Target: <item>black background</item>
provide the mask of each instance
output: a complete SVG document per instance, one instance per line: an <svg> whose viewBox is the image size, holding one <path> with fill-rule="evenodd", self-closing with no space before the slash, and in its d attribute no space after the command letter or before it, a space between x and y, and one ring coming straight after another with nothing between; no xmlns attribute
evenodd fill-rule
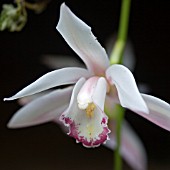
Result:
<svg viewBox="0 0 170 170"><path fill-rule="evenodd" d="M40 63L43 54L66 54L76 56L74 53L63 40L59 34L55 29L59 16L59 8L62 1L53 0L49 5L45 12L40 15L36 15L32 12L28 12L28 21L26 27L19 33L0 32L0 87L0 154L0 169L5 170L37 170L76 169L86 169L90 170L95 169L99 170L103 169L112 170L112 152L102 146L96 149L88 149L84 148L79 144L75 144L75 140L70 138L62 132L56 124L50 123L34 127L16 130L7 129L6 124L16 110L20 108L16 101L8 102L3 103L2 99L12 95L48 71L50 70ZM136 59L136 68L134 74L137 81L145 83L151 88L151 94L161 98L170 103L170 78L169 74L170 42L170 0L132 0L131 15L129 29L129 35L134 47ZM69 0L65 3L70 7L72 11L93 28L93 32L97 37L102 46L110 35L116 32L118 27L118 23L120 8L120 1L116 0ZM160 128L130 111L127 111L126 117L144 142L148 155L149 170L166 170L170 169L170 133ZM124 169L130 169L125 162ZM2 0L1 4L6 1Z"/></svg>

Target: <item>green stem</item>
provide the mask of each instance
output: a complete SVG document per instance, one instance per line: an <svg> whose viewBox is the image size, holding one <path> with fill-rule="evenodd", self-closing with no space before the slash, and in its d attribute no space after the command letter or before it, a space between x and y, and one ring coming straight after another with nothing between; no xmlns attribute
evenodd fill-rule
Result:
<svg viewBox="0 0 170 170"><path fill-rule="evenodd" d="M122 125L124 117L124 110L125 112L124 107L123 109L120 105L116 105L116 109L118 114L117 113L116 120L116 144L117 144L114 155L114 170L121 170L122 168L122 161L120 153L121 145L121 135Z"/></svg>
<svg viewBox="0 0 170 170"><path fill-rule="evenodd" d="M111 64L119 64L117 63L121 64L122 62L123 54L126 42L128 30L129 19L130 9L131 0L122 0L121 12L120 17L120 21L119 25L118 34L117 40L111 54L110 61Z"/></svg>
<svg viewBox="0 0 170 170"><path fill-rule="evenodd" d="M110 64L121 64L122 62L124 49L126 44L128 29L129 20L130 8L131 0L122 0L121 10L119 27L118 31L118 35L117 40L111 54L110 60ZM114 170L121 170L122 168L122 161L120 153L121 143L121 134L122 124L124 117L124 110L120 105L116 105L117 116L116 117L116 144L117 144L114 157Z"/></svg>

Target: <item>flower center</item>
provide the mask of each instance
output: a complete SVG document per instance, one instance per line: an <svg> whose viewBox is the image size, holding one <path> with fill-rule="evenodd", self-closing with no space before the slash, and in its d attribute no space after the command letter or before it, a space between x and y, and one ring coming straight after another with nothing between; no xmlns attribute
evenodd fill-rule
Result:
<svg viewBox="0 0 170 170"><path fill-rule="evenodd" d="M84 110L85 110L87 118L93 118L94 116L94 111L96 107L96 105L92 102L88 102L84 103L83 104L81 103L82 104L78 103L78 105L79 109Z"/></svg>
<svg viewBox="0 0 170 170"><path fill-rule="evenodd" d="M89 103L86 109L85 109L87 117L89 118L93 118L94 116L94 111L96 107L94 103Z"/></svg>

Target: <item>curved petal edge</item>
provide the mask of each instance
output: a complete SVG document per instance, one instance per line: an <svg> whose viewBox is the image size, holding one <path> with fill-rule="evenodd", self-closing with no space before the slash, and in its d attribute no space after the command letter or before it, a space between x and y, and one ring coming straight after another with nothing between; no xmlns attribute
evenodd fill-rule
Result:
<svg viewBox="0 0 170 170"><path fill-rule="evenodd" d="M53 71L46 74L41 77L34 82L29 85L23 89L13 96L8 98L4 98L4 101L7 101L16 99L27 96L32 95L51 88L62 85L72 84L76 83L79 78L84 77L86 78L90 76L89 72L85 69L73 67L69 67L71 68L65 68Z"/></svg>
<svg viewBox="0 0 170 170"><path fill-rule="evenodd" d="M60 11L60 18L58 24L56 28L60 33L68 44L78 55L84 62L90 72L99 75L103 75L106 69L109 65L109 60L105 50L100 44L97 40L96 38L91 31L91 28L81 20L74 14L73 15L72 11L66 6L64 2L61 6Z"/></svg>
<svg viewBox="0 0 170 170"><path fill-rule="evenodd" d="M169 131L170 131L170 105L166 102L160 99L150 95L142 94L141 94L149 109L149 114L146 114L142 112L138 112L138 114L152 122L157 125Z"/></svg>
<svg viewBox="0 0 170 170"><path fill-rule="evenodd" d="M149 111L145 102L138 90L135 80L132 74L129 69L122 65L116 64L115 64L111 66L106 70L106 76L110 84L115 85L117 90L118 96L120 103L123 107L127 108L135 112L139 112L140 111L148 115Z"/></svg>

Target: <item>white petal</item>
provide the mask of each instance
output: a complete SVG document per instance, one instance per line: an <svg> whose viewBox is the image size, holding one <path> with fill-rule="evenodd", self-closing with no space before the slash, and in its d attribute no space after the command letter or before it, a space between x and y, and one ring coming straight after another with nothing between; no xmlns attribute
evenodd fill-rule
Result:
<svg viewBox="0 0 170 170"><path fill-rule="evenodd" d="M72 10L70 10L64 3L61 6L60 13L60 17L59 22L56 28L60 33L68 44L79 56L84 62L89 70L93 73L99 75L104 74L104 72L109 65L109 61L106 53L104 49L99 43L96 39L96 37L92 34L91 30L92 29L70 11Z"/></svg>
<svg viewBox="0 0 170 170"><path fill-rule="evenodd" d="M95 88L94 93L92 96L93 102L103 111L104 111L104 107L106 95L107 87L107 83L105 79L106 78L99 78L99 79L97 83Z"/></svg>
<svg viewBox="0 0 170 170"><path fill-rule="evenodd" d="M65 110L69 103L69 101L71 97L72 87L69 87L69 88L58 90L56 90L48 94L34 100L25 106L15 113L15 114L10 121L8 125L8 127L13 128L17 128L35 125L50 121L51 121L57 117Z"/></svg>
<svg viewBox="0 0 170 170"><path fill-rule="evenodd" d="M169 131L170 131L170 105L164 101L160 99L149 95L143 94L142 95L142 96L146 103L149 109L149 114L147 114L147 115L141 112L139 112L137 113L150 121L163 128Z"/></svg>
<svg viewBox="0 0 170 170"><path fill-rule="evenodd" d="M147 164L147 158L145 150L143 145L140 140L131 127L128 123L129 122L124 121L122 125L121 148L121 154L124 160L135 170L146 170ZM113 120L112 119L109 123L110 126L108 127L111 129L110 140L106 142L105 146L113 150L116 148L116 134L115 130L116 126L116 122Z"/></svg>
<svg viewBox="0 0 170 170"><path fill-rule="evenodd" d="M83 69L74 67L72 68L65 68L53 71L46 74L41 77L34 82L23 89L15 95L9 98L5 98L4 100L12 100L34 94L51 88L62 85L71 84L75 83L81 77L89 77L89 72L85 69Z"/></svg>
<svg viewBox="0 0 170 170"><path fill-rule="evenodd" d="M75 104L74 105L75 101L77 104L77 97L79 92L86 80L83 78L82 78L78 80L73 89L73 91L71 97L70 103L68 108L66 112L63 114L67 114L69 110L74 110Z"/></svg>
<svg viewBox="0 0 170 170"><path fill-rule="evenodd" d="M55 69L67 67L76 67L74 66L78 67L85 68L85 65L83 64L74 57L70 56L60 55L44 55L42 60L43 64L44 64L50 68L53 69Z"/></svg>
<svg viewBox="0 0 170 170"><path fill-rule="evenodd" d="M106 74L108 80L111 84L115 85L117 90L120 103L123 107L127 108L136 112L139 111L143 111L141 112L147 113L149 112L145 102L144 101L138 89L134 78L132 74L129 69L128 69L122 65L121 65L116 64L111 66L107 69Z"/></svg>
<svg viewBox="0 0 170 170"><path fill-rule="evenodd" d="M21 105L25 105L38 98L48 94L52 92L52 90L46 90L48 91L39 92L41 93L36 93L36 94L24 97L18 100L18 103Z"/></svg>
<svg viewBox="0 0 170 170"><path fill-rule="evenodd" d="M73 91L73 92L69 108L62 114L61 119L67 127L68 125L69 127L69 135L75 138L77 142L81 142L85 147L96 147L107 140L108 138L109 129L107 127L107 116L103 113L101 109L96 106L92 105L91 104L92 108L90 108L89 112L93 113L92 114L88 114L86 109L79 109L77 101L77 96L80 89L83 85L84 81L77 83Z"/></svg>

